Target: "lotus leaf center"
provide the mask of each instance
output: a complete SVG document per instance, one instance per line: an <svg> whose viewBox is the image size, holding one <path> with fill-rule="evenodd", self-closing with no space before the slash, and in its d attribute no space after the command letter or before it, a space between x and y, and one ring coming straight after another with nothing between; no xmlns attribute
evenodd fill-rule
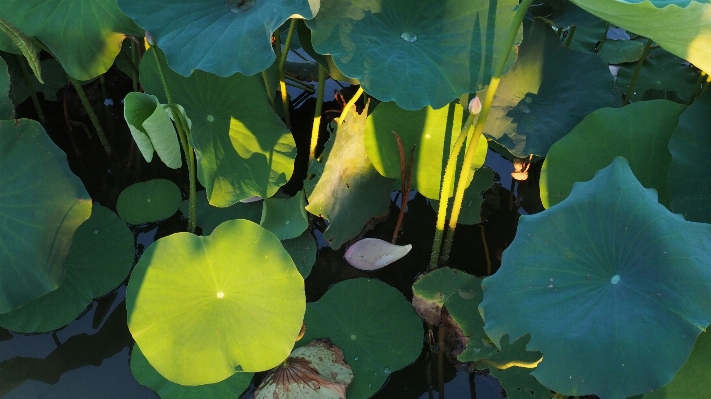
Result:
<svg viewBox="0 0 711 399"><path fill-rule="evenodd" d="M351 339L354 340L356 340L356 335L352 334L354 335L351 335Z"/></svg>
<svg viewBox="0 0 711 399"><path fill-rule="evenodd" d="M411 43L416 41L417 40L417 36L415 34L408 32L403 32L400 37L404 40Z"/></svg>
<svg viewBox="0 0 711 399"><path fill-rule="evenodd" d="M611 283L613 284L617 284L620 280L620 276L618 275L614 275L611 279Z"/></svg>
<svg viewBox="0 0 711 399"><path fill-rule="evenodd" d="M213 122L215 118L214 117L213 115L207 115L207 118L208 122Z"/></svg>
<svg viewBox="0 0 711 399"><path fill-rule="evenodd" d="M217 298L221 298L220 299L224 298L224 292L220 291L221 292L217 292Z"/></svg>

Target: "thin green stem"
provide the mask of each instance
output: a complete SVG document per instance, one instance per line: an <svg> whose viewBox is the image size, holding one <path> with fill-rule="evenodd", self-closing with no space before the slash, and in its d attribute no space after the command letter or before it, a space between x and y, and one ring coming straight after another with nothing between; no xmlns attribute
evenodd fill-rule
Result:
<svg viewBox="0 0 711 399"><path fill-rule="evenodd" d="M610 27L610 23L608 21L606 24L606 28L599 46L595 51L597 53L599 53L603 47L606 41L607 35L609 31Z"/></svg>
<svg viewBox="0 0 711 399"><path fill-rule="evenodd" d="M571 42L573 37L576 30L576 25L571 25L567 38L565 45L566 49L567 47L568 49Z"/></svg>
<svg viewBox="0 0 711 399"><path fill-rule="evenodd" d="M288 95L286 87L283 69L279 67L279 83L281 98L283 114L284 114L285 123L288 129L291 129L290 113ZM282 56L280 38L278 30L274 35L275 41L275 51L276 57L280 60Z"/></svg>
<svg viewBox="0 0 711 399"><path fill-rule="evenodd" d="M312 91L315 91L315 86L309 83L304 81L285 74L285 79L300 85L308 88Z"/></svg>
<svg viewBox="0 0 711 399"><path fill-rule="evenodd" d="M79 82L75 79L69 76L70 81L76 90L84 107L85 108L92 123L106 152L108 156L112 155L112 150L107 138L91 105L86 96L85 92Z"/></svg>
<svg viewBox="0 0 711 399"><path fill-rule="evenodd" d="M25 64L25 60L21 55L17 55L18 62L20 65L21 72L25 81L28 86L30 90L30 95L34 106L38 115L39 120L42 124L46 123L45 117L37 96L36 93L36 89Z"/></svg>
<svg viewBox="0 0 711 399"><path fill-rule="evenodd" d="M320 65L319 70L319 75L316 105L312 129L309 157L309 164L315 157L315 153L318 140L322 110L326 76L326 71L324 67Z"/></svg>
<svg viewBox="0 0 711 399"><path fill-rule="evenodd" d="M652 39L648 39L648 40L645 46L642 54L637 64L637 66L631 80L623 102L623 106L627 105L630 101L630 99L633 93L633 90L640 72L652 44Z"/></svg>
<svg viewBox="0 0 711 399"><path fill-rule="evenodd" d="M189 203L188 230L194 233L196 224L196 176L195 157L193 149L189 142L189 136L190 132L188 124L179 108L175 103L168 85L163 63L158 54L159 48L153 45L153 52L158 68L159 75L161 79L168 103L174 117L174 120L179 139L185 155L189 173Z"/></svg>
<svg viewBox="0 0 711 399"><path fill-rule="evenodd" d="M353 108L356 101L364 94L364 90L360 86L354 96L350 99L342 111L340 116L336 119L338 123L343 123L347 115L351 108Z"/></svg>
<svg viewBox="0 0 711 399"><path fill-rule="evenodd" d="M272 108L276 111L275 105L274 102L274 92L275 92L271 86L271 85L268 74L266 69L261 72L265 86L266 92L267 90L268 99Z"/></svg>
<svg viewBox="0 0 711 399"><path fill-rule="evenodd" d="M300 84L300 83L285 80L285 84L288 86L294 87L309 93L313 93L316 91L312 88L310 88Z"/></svg>
<svg viewBox="0 0 711 399"><path fill-rule="evenodd" d="M492 78L483 103L481 112L477 120L470 140L470 144L465 153L465 157L459 177L453 204L452 213L449 222L449 230L445 238L445 245L442 254L443 265L447 263L454 233L458 219L460 213L465 190L470 177L471 167L481 134L486 121L508 57L507 51L499 60L492 75ZM534 0L523 0L518 7L508 33L506 44L503 48L512 48L515 42L520 27L527 10Z"/></svg>
<svg viewBox="0 0 711 399"><path fill-rule="evenodd" d="M284 44L284 48L279 59L279 63L278 65L279 69L283 74L284 65L286 61L294 31L297 23L297 19L291 18L290 24L287 35L286 40Z"/></svg>

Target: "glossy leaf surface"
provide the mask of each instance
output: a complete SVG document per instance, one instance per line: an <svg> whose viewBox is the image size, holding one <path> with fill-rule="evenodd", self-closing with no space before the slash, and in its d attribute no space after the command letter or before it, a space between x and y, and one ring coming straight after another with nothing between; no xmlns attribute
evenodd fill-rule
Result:
<svg viewBox="0 0 711 399"><path fill-rule="evenodd" d="M276 366L288 356L300 331L306 305L303 279L278 239L271 233L251 221L236 220L223 223L209 236L198 237L189 233L178 233L158 240L147 249L132 273L127 292L128 325L132 335L153 367L168 380L183 385L200 385L222 381L238 371L263 371Z"/></svg>
<svg viewBox="0 0 711 399"><path fill-rule="evenodd" d="M206 190L210 205L226 207L240 200L255 196L269 198L292 177L296 148L292 135L270 106L261 76L246 77L238 74L225 78L199 71L186 78L166 69L167 82L173 92L175 102L182 105L192 122L192 129L190 139L198 158L198 178ZM152 48L144 56L141 63L141 82L146 92L155 95L163 103L167 102L158 73Z"/></svg>
<svg viewBox="0 0 711 399"><path fill-rule="evenodd" d="M226 77L238 72L245 75L253 75L269 67L275 59L271 44L271 34L285 21L293 16L311 18L319 11L319 0L271 0L267 1L243 0L118 0L118 4L124 12L150 33L159 47L165 51L170 67L183 76L190 76L195 69Z"/></svg>
<svg viewBox="0 0 711 399"><path fill-rule="evenodd" d="M620 399L658 389L669 382L687 358L699 333L711 323L711 270L708 266L708 254L711 249L711 225L687 222L658 203L656 193L639 184L624 158L618 157L588 182L576 184L567 200L539 214L521 217L516 237L503 255L501 269L483 282L484 300L480 306L488 336L497 343L504 333L516 338L531 333L529 349L544 352L543 360L532 374L547 387L566 395L595 394L604 398Z"/></svg>
<svg viewBox="0 0 711 399"><path fill-rule="evenodd" d="M382 101L393 101L406 110L416 110L428 106L438 109L465 93L476 91L489 82L493 68L501 57L508 55L508 67L515 61L514 48L504 48L508 30L518 2L514 0L500 0L492 6L487 0L427 0L414 3L394 1L344 0L323 0L317 17L305 23L312 31L312 46L319 54L330 54L341 72L349 77L358 79L365 91Z"/></svg>
<svg viewBox="0 0 711 399"><path fill-rule="evenodd" d="M169 180L163 179L153 179L148 181L133 184L122 191L118 197L116 206L118 215L125 221L131 224L141 224L165 219L171 216L177 211L180 206L182 197L179 189L176 184Z"/></svg>
<svg viewBox="0 0 711 399"><path fill-rule="evenodd" d="M0 198L0 285L0 314L8 312L57 288L64 277L65 269L64 261L71 246L75 231L91 214L92 202L80 179L72 173L67 162L65 153L55 145L37 121L21 119L10 121L0 121L0 184L2 191Z"/></svg>

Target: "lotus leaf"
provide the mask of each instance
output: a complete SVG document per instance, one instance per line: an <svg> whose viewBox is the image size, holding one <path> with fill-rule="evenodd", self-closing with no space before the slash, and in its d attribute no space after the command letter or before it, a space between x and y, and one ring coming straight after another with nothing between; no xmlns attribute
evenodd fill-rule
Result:
<svg viewBox="0 0 711 399"><path fill-rule="evenodd" d="M518 2L514 0L499 0L493 7L488 0L425 0L414 3L397 1L347 0L323 0L318 15L305 23L312 31L312 46L319 54L330 54L344 76L358 79L365 91L381 101L394 101L405 110L416 110L428 106L438 109L465 93L474 92L489 82L493 68L502 57L507 57L508 70L515 60L515 48L505 48L506 39Z"/></svg>
<svg viewBox="0 0 711 399"><path fill-rule="evenodd" d="M55 145L37 121L22 119L10 121L0 121L0 184L2 191L0 204L0 314L8 312L57 288L65 275L65 258L70 249L75 231L91 214L92 205L91 200L80 179L71 172L64 152Z"/></svg>
<svg viewBox="0 0 711 399"><path fill-rule="evenodd" d="M656 189L659 195L659 202L665 205L669 205L669 195L666 179L671 159L667 144L677 125L678 118L686 107L666 100L654 100L635 103L618 109L604 108L591 113L568 134L552 146L542 168L540 182L541 199L544 207L548 208L560 202L568 196L574 183L591 179L595 172L609 164L617 156L623 156L627 158L638 180L646 187Z"/></svg>
<svg viewBox="0 0 711 399"><path fill-rule="evenodd" d="M306 231L298 237L281 241L284 248L289 254L303 278L307 278L311 272L313 266L316 261L318 249L314 237L307 231Z"/></svg>
<svg viewBox="0 0 711 399"><path fill-rule="evenodd" d="M305 208L306 202L304 194L300 191L295 196L287 198L269 198L263 201L263 205L260 225L273 233L281 240L286 240L298 237L308 228L308 220Z"/></svg>
<svg viewBox="0 0 711 399"><path fill-rule="evenodd" d="M224 78L196 70L188 79L166 69L167 81L174 94L174 101L182 105L192 122L192 129L190 139L198 158L198 178L206 190L209 202L213 206L226 207L238 201L254 196L269 198L291 178L296 151L296 146L292 135L270 106L261 76L247 77L237 74ZM167 103L153 53L154 47L143 56L140 67L141 82L146 92L155 95L163 103Z"/></svg>
<svg viewBox="0 0 711 399"><path fill-rule="evenodd" d="M209 204L204 191L198 191L196 201L197 212L196 217L198 226L202 228L203 235L209 235L220 224L228 220L239 219L245 219L257 223L260 221L263 205L259 202L250 202L248 203L238 202L226 208L218 208ZM181 205L180 209L183 215L187 217L189 210L189 200L184 200Z"/></svg>
<svg viewBox="0 0 711 399"><path fill-rule="evenodd" d="M484 128L484 133L506 147L513 155L523 158L531 154L545 156L552 145L569 132L587 115L599 108L616 106L618 95L613 77L610 73L608 65L596 55L585 54L567 49L561 44L554 31L541 20L524 24L524 40L520 48L517 63L502 79L492 105L491 111ZM484 98L484 92L478 96Z"/></svg>
<svg viewBox="0 0 711 399"><path fill-rule="evenodd" d="M126 224L113 212L99 205L93 204L90 218L77 228L71 247L65 261L66 273L59 288L27 303L11 312L0 314L0 325L14 331L26 333L47 332L63 327L72 321L86 309L94 299L105 295L120 285L128 275L134 260L134 237Z"/></svg>
<svg viewBox="0 0 711 399"><path fill-rule="evenodd" d="M199 385L220 382L238 371L263 371L276 366L288 356L300 331L306 305L303 279L288 254L274 235L253 222L245 220L234 220L220 224L210 236L200 237L187 233L178 233L158 240L147 249L132 273L127 292L128 327L135 340L153 367L168 380L183 385Z"/></svg>
<svg viewBox="0 0 711 399"><path fill-rule="evenodd" d="M489 367L491 375L497 378L505 392L507 399L550 399L554 397L550 389L546 388L531 375L531 368L526 368L513 366L504 369L500 369L496 367ZM525 359L532 363L541 360L541 353L527 351L526 347L530 340L530 335L527 334L510 344L508 335L504 335L500 340L501 351L495 355L491 356L491 360L500 364L506 363L512 359Z"/></svg>
<svg viewBox="0 0 711 399"><path fill-rule="evenodd" d="M544 352L543 360L532 374L547 387L566 395L595 394L603 398L619 399L657 389L668 383L687 358L699 333L711 323L711 302L707 299L711 288L711 270L708 266L708 254L711 249L711 225L686 221L657 202L656 191L644 188L638 181L624 158L618 156L610 165L599 171L591 181L576 184L566 200L539 214L521 217L516 237L503 254L501 269L483 281L484 300L480 306L487 335L496 343L505 334L516 337L531 333L529 349Z"/></svg>
<svg viewBox="0 0 711 399"><path fill-rule="evenodd" d="M141 224L165 219L171 216L177 211L180 206L182 197L179 188L172 181L164 179L154 179L144 182L136 183L123 190L118 197L116 206L118 215L126 222L132 224Z"/></svg>
<svg viewBox="0 0 711 399"><path fill-rule="evenodd" d="M181 152L177 134L165 105L159 103L157 97L143 93L131 92L124 98L124 116L136 144L147 162L152 161L154 149L165 165L173 169L181 168L182 163Z"/></svg>
<svg viewBox="0 0 711 399"><path fill-rule="evenodd" d="M185 77L190 76L196 69L225 77L233 75L237 72L246 75L253 75L269 67L275 59L271 43L271 35L283 22L292 17L311 18L319 11L319 0L271 0L267 1L211 0L118 0L118 4L124 12L149 32L159 47L166 52L167 60L171 68Z"/></svg>
<svg viewBox="0 0 711 399"><path fill-rule="evenodd" d="M298 28L298 34L300 42L302 45L302 49L318 63L326 69L330 77L335 80L347 82L353 85L360 85L357 79L350 78L343 75L334 62L333 59L330 55L323 55L316 52L313 48L311 38L311 30L307 27L303 21L299 21Z"/></svg>
<svg viewBox="0 0 711 399"><path fill-rule="evenodd" d="M711 124L711 91L707 91L702 95L680 116L678 126L669 143L669 149L672 155L672 160L669 170L668 181L672 210L683 215L688 220L707 223L711 223L711 182L705 172L711 169L711 159L708 155L708 150L711 146L711 137L707 129Z"/></svg>
<svg viewBox="0 0 711 399"><path fill-rule="evenodd" d="M604 59L609 64L618 64L636 62L640 59L644 49L644 44L638 41L626 40L607 40L603 47L597 54Z"/></svg>
<svg viewBox="0 0 711 399"><path fill-rule="evenodd" d="M574 4L569 2L565 2L563 11L559 15L555 16L553 20L556 26L561 27L576 25L576 27L588 27L597 25L602 20L596 16L590 13Z"/></svg>
<svg viewBox="0 0 711 399"><path fill-rule="evenodd" d="M478 224L482 222L481 209L484 199L482 194L494 186L494 172L489 168L484 166L476 171L472 182L465 191L459 218L457 224L470 225ZM439 207L439 201L431 200L430 204L436 212ZM447 215L451 214L453 204L451 200L448 204Z"/></svg>
<svg viewBox="0 0 711 399"><path fill-rule="evenodd" d="M69 75L78 80L89 80L105 72L110 68L121 48L121 44L126 35L142 36L143 32L132 20L122 13L114 0L5 0L0 3L0 17L11 23L26 35L40 40L62 64Z"/></svg>
<svg viewBox="0 0 711 399"><path fill-rule="evenodd" d="M401 171L399 150L393 132L397 133L401 139L406 158L409 159L410 149L415 148L411 181L412 187L426 197L432 199L439 199L441 189L440 185L448 158L452 148L460 133L464 119L464 108L455 101L444 107L436 110L428 107L415 111L404 110L394 103L380 103L368 118L365 131L365 147L369 158L380 174L388 178L401 179ZM480 135L472 167L472 172L481 167L484 163L487 152L487 140ZM458 171L463 163L464 156L462 151L459 158ZM448 195L453 196L454 189Z"/></svg>
<svg viewBox="0 0 711 399"><path fill-rule="evenodd" d="M354 377L350 366L345 363L343 352L328 340L315 340L305 346L295 349L283 364L274 369L264 378L255 392L254 399L346 399L346 391Z"/></svg>
<svg viewBox="0 0 711 399"><path fill-rule="evenodd" d="M711 398L711 373L708 367L708 360L711 355L711 334L708 332L703 332L698 337L691 354L682 367L674 377L670 383L657 391L645 394L643 399L707 399Z"/></svg>
<svg viewBox="0 0 711 399"><path fill-rule="evenodd" d="M363 139L366 121L367 109L360 114L354 111L349 113L343 123L338 126L327 143L321 157L321 161L313 160L309 172L317 175L311 180L304 183L309 203L306 209L310 213L326 219L331 223L324 233L324 237L331 247L336 250L349 240L356 236L371 219L386 215L389 209L392 180L382 177L373 166L366 153Z"/></svg>
<svg viewBox="0 0 711 399"><path fill-rule="evenodd" d="M7 65L4 60L0 56L0 120L7 119L13 119L15 113L14 106L9 96L10 90L10 77Z"/></svg>
<svg viewBox="0 0 711 399"><path fill-rule="evenodd" d="M162 399L189 399L222 398L237 397L249 387L254 374L255 373L239 372L222 381L212 384L208 384L196 386L185 386L174 383L166 379L154 369L145 357L138 346L135 343L131 351L130 366L133 375L137 382L153 390Z"/></svg>
<svg viewBox="0 0 711 399"><path fill-rule="evenodd" d="M340 282L334 285L316 302L308 303L305 318L306 332L302 342L309 342L316 338L328 338L343 351L346 361L352 368L354 379L348 390L348 399L367 399L380 389L391 373L400 369L413 362L419 355L422 349L423 339L422 323L410 304L398 290L380 281L358 278Z"/></svg>
<svg viewBox="0 0 711 399"><path fill-rule="evenodd" d="M44 83L40 83L34 75L30 74L29 79L32 83L32 87L28 86L27 81L24 79L19 62L26 63L26 60L18 57L8 57L7 62L10 72L12 82L10 96L15 104L20 104L29 98L33 89L43 94L45 100L52 101L57 101L57 90L63 87L67 84L67 76L64 70L57 60L53 59L47 59L40 62L42 73Z"/></svg>

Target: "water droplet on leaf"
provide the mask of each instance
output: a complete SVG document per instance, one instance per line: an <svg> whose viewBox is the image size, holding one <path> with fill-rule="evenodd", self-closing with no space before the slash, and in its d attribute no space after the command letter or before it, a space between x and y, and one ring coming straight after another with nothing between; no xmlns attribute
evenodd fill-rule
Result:
<svg viewBox="0 0 711 399"><path fill-rule="evenodd" d="M391 370L390 369L386 367L387 368L384 368L385 375L386 374L390 374L391 372Z"/></svg>
<svg viewBox="0 0 711 399"><path fill-rule="evenodd" d="M356 335L352 334L354 335L351 335L351 340L356 340Z"/></svg>
<svg viewBox="0 0 711 399"><path fill-rule="evenodd" d="M226 0L225 3L232 13L238 14L246 12L250 10L255 4L257 0Z"/></svg>
<svg viewBox="0 0 711 399"><path fill-rule="evenodd" d="M208 115L207 118L208 122L213 122L215 118L214 117L213 115Z"/></svg>
<svg viewBox="0 0 711 399"><path fill-rule="evenodd" d="M93 234L95 234L95 235L99 233L99 230L95 230L94 229Z"/></svg>
<svg viewBox="0 0 711 399"><path fill-rule="evenodd" d="M401 38L406 41L411 43L416 41L417 40L417 36L415 34L408 32L404 32L401 34Z"/></svg>
<svg viewBox="0 0 711 399"><path fill-rule="evenodd" d="M620 280L620 276L618 275L614 275L611 279L611 283L613 284L617 284Z"/></svg>

